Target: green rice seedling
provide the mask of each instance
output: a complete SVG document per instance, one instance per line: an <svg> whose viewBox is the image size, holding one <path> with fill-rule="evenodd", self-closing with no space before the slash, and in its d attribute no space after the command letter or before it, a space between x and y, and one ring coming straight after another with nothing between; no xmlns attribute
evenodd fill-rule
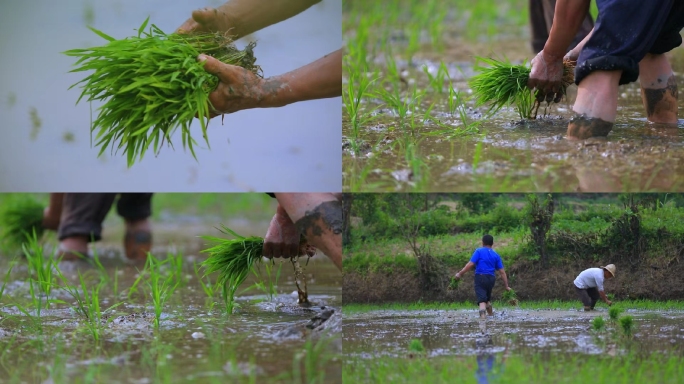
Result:
<svg viewBox="0 0 684 384"><path fill-rule="evenodd" d="M216 244L212 247L202 251L210 255L202 264L207 274L218 272L217 284L222 287L222 291L227 313L232 314L234 306L234 300L237 289L244 281L249 273L253 270L255 263L260 262L263 254L263 246L264 242L263 238L253 236L249 237L241 236L223 225L220 232L236 237L236 239L228 240L220 238L208 236L201 237Z"/></svg>
<svg viewBox="0 0 684 384"><path fill-rule="evenodd" d="M185 279L183 273L183 256L181 252L177 252L175 253L168 253L167 256L166 263L169 264L170 272L174 277L175 275L176 282L178 286L185 286Z"/></svg>
<svg viewBox="0 0 684 384"><path fill-rule="evenodd" d="M88 101L105 101L91 127L91 133L96 133L96 146L100 147L99 157L111 145L112 150L124 149L129 167L142 158L151 145L157 155L165 141L172 146L171 136L180 126L182 134L182 143L196 159L193 145L197 142L191 137L190 126L195 116L199 117L203 137L208 147L207 126L210 112L209 93L215 89L219 79L203 69L204 64L195 60L200 53L210 55L225 63L243 67L260 76L260 68L256 66L253 52L254 42L241 51L236 48L229 36L216 33L184 34L167 34L153 24L146 33L149 17L141 25L136 36L118 40L96 29L88 27L95 33L107 41L106 45L84 49L73 49L63 53L78 59L72 72L94 71L72 87L81 85L82 91L77 103L84 98Z"/></svg>
<svg viewBox="0 0 684 384"><path fill-rule="evenodd" d="M611 321L617 321L622 311L620 308L616 307L613 307L609 308L609 317Z"/></svg>
<svg viewBox="0 0 684 384"><path fill-rule="evenodd" d="M9 282L11 273L13 269L16 264L16 261L12 261L9 265L8 269L5 275L2 286L0 288L0 302L2 302L2 298L3 298L7 283Z"/></svg>
<svg viewBox="0 0 684 384"><path fill-rule="evenodd" d="M207 297L206 300L206 304L211 312L215 304L214 298L216 293L217 288L217 284L212 284L208 276L204 276L200 274L199 270L199 266L197 263L193 263L193 267L197 278L203 291Z"/></svg>
<svg viewBox="0 0 684 384"><path fill-rule="evenodd" d="M408 346L408 350L412 352L421 353L425 351L425 349L420 339L412 339L409 344Z"/></svg>
<svg viewBox="0 0 684 384"><path fill-rule="evenodd" d="M28 262L28 267L31 280L36 282L41 293L49 300L54 281L53 271L55 270L54 260L52 256L46 256L42 245L38 241L38 237L34 228L31 237L27 238L27 242L22 245L22 251Z"/></svg>
<svg viewBox="0 0 684 384"><path fill-rule="evenodd" d="M448 79L448 72L443 62L442 62L436 74L434 75L430 73L427 66L423 66L423 72L427 75L429 84L432 89L434 93L440 94L444 93L444 84L447 77Z"/></svg>
<svg viewBox="0 0 684 384"><path fill-rule="evenodd" d="M592 321L592 329L596 331L602 331L604 328L605 330L605 321L603 317L601 316L596 316Z"/></svg>
<svg viewBox="0 0 684 384"><path fill-rule="evenodd" d="M632 316L627 315L619 318L619 323L621 328L623 332L626 336L631 337L633 332L634 324L634 322Z"/></svg>
<svg viewBox="0 0 684 384"><path fill-rule="evenodd" d="M22 195L21 197L8 201L0 214L0 227L2 227L2 241L8 248L21 249L23 243L35 232L36 238L41 239L44 230L42 225L44 206L40 202L30 195Z"/></svg>
<svg viewBox="0 0 684 384"><path fill-rule="evenodd" d="M451 277L448 287L449 290L455 290L457 289L460 282L460 279L457 279L453 277Z"/></svg>
<svg viewBox="0 0 684 384"><path fill-rule="evenodd" d="M519 304L516 292L512 289L510 290L505 290L502 295L502 300L510 305L517 306Z"/></svg>
<svg viewBox="0 0 684 384"><path fill-rule="evenodd" d="M345 110L350 121L351 133L351 141L352 149L355 154L359 154L361 128L370 122L372 110L364 112L361 105L362 101L367 94L372 84L375 82L376 78L367 78L364 73L359 73L352 69L346 88L343 93L343 99Z"/></svg>
<svg viewBox="0 0 684 384"><path fill-rule="evenodd" d="M175 273L172 273L164 277L161 270L163 265L173 259L168 259L162 262L149 253L146 262L146 269L149 273L149 278L147 283L154 306L155 322L155 327L159 328L160 319L164 305L168 299L174 292L180 283Z"/></svg>
<svg viewBox="0 0 684 384"><path fill-rule="evenodd" d="M507 105L514 105L521 119L534 119L539 106L527 85L531 68L526 63L515 65L506 60L501 61L489 58L476 57L477 60L489 65L485 67L477 64L474 69L480 73L470 79L469 84L473 91L477 107L490 103L489 113L494 113ZM574 67L569 63L565 63L562 81L562 94L565 95L567 89L574 81Z"/></svg>

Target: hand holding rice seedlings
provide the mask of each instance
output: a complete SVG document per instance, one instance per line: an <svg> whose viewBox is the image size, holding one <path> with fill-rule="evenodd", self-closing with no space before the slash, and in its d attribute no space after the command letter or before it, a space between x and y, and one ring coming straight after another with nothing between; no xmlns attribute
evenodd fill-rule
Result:
<svg viewBox="0 0 684 384"><path fill-rule="evenodd" d="M194 117L199 117L204 139L208 147L207 128L210 109L209 94L218 86L219 78L206 72L196 59L199 54L211 55L223 63L240 66L260 75L260 68L256 66L253 54L254 42L241 51L235 47L230 36L218 33L176 34L167 34L154 25L145 33L149 18L143 22L136 36L118 40L89 26L93 32L109 42L105 45L84 49L75 49L64 52L68 56L78 57L76 68L70 72L95 71L70 88L80 85L83 90L77 102L86 97L88 101L106 101L99 109L99 113L91 127L91 133L96 131L96 146L100 147L99 157L111 145L112 149L122 149L126 152L129 168L137 160L141 160L151 144L156 155L165 141L172 145L171 136L180 126L182 133L182 144L196 157L193 147L196 143L190 132L190 125Z"/></svg>
<svg viewBox="0 0 684 384"><path fill-rule="evenodd" d="M0 225L2 228L2 239L5 244L12 248L21 248L23 243L29 240L35 232L35 238L40 239L44 230L42 225L44 206L32 197L26 195L13 201L8 203L0 215Z"/></svg>
<svg viewBox="0 0 684 384"><path fill-rule="evenodd" d="M491 103L489 112L493 113L508 105L514 105L521 119L536 119L540 102L533 97L531 91L527 86L531 68L527 63L515 65L506 60L501 61L489 58L476 57L476 59L489 65L489 67L476 65L474 69L480 73L472 77L469 82L475 97L477 107ZM568 86L574 83L574 65L569 62L564 62L564 70L561 87L561 93L565 95Z"/></svg>
<svg viewBox="0 0 684 384"><path fill-rule="evenodd" d="M262 262L264 239L256 236L245 237L238 234L223 225L220 231L225 234L236 237L230 240L211 236L202 236L203 239L213 242L215 246L201 251L210 255L202 264L206 271L205 275L218 271L217 284L222 287L223 297L226 305L226 309L229 314L233 313L235 293L258 262ZM303 273L297 257L291 259L295 271L295 277L301 302L302 298L306 299L306 282L302 279ZM300 290L299 282L304 281L304 291Z"/></svg>

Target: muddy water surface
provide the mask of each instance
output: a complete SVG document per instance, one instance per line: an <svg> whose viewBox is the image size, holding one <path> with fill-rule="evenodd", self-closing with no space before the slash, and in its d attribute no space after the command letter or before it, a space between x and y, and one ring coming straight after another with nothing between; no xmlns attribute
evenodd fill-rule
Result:
<svg viewBox="0 0 684 384"><path fill-rule="evenodd" d="M612 334L616 329L608 320L607 310L600 310L590 313L573 310L534 310L502 309L486 320L486 333L482 332L477 310L376 311L360 314L345 315L343 323L345 355L349 357L373 358L383 355L401 357L409 355L408 342L412 339L420 339L430 356L476 355L484 351L498 353L507 350L514 353L534 353L599 354L606 353L613 355L624 353L624 348L613 341ZM634 339L642 352L662 351L666 352L681 351L684 344L684 312L628 311L624 314L632 315L635 324ZM608 329L598 334L591 330L591 321L597 316L605 317Z"/></svg>
<svg viewBox="0 0 684 384"><path fill-rule="evenodd" d="M213 223L189 218L170 224L154 224L155 254L164 257L168 252L184 254L183 281L163 307L159 331L154 327L154 307L144 278L137 291L130 292L142 266L123 261L121 254L121 227L106 227L104 240L95 248L103 264L107 281L100 294L100 304L103 315L100 343L94 342L86 327L87 321L72 309L75 299L60 284L53 289L52 299L64 301L42 309L39 318L31 301L25 260L20 260L7 280L0 310L0 382L108 382L135 383L200 381L205 382L287 382L316 379L327 382L340 382L341 366L336 356L341 352L341 287L339 271L322 255L314 256L306 269L309 297L313 307L303 308L298 305L291 263L283 263L275 295L271 297L259 289L247 289L257 280L250 278L244 284L245 292L238 293L236 314L226 317L219 292L211 299L205 294L193 269L193 263L205 259L198 252L204 244L195 235L217 235ZM62 262L60 268L74 286L78 285L78 274L83 275L90 290L102 275L89 263ZM236 220L223 222L239 233L261 235L267 224ZM0 262L0 273L5 276L10 261L6 255ZM17 304L26 309L30 316L19 310Z"/></svg>

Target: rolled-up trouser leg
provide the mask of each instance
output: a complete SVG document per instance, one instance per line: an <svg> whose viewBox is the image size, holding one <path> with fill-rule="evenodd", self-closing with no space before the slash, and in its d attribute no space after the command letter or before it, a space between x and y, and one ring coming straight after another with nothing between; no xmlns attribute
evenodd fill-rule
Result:
<svg viewBox="0 0 684 384"><path fill-rule="evenodd" d="M99 241L101 238L102 224L114 201L116 193L66 193L64 197L62 211L58 233L59 240L74 236L87 236L89 241Z"/></svg>
<svg viewBox="0 0 684 384"><path fill-rule="evenodd" d="M152 193L122 193L117 203L117 213L123 218L130 221L140 220L149 218L151 215L151 203Z"/></svg>

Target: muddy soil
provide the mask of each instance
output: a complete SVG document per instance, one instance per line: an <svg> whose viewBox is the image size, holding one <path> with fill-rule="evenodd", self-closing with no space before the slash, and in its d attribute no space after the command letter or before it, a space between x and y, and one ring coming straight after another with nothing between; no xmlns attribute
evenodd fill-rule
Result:
<svg viewBox="0 0 684 384"><path fill-rule="evenodd" d="M473 288L473 272L466 275L455 290L448 290L439 295L432 291L425 291L421 288L420 279L415 273L396 268L390 273L370 273L363 275L356 272L348 272L344 274L343 285L344 292L343 303L350 303L415 302L419 300L428 301L440 300L449 301L471 301L475 299ZM605 282L605 290L617 299L647 299L656 300L681 299L684 295L684 287L681 283L681 277L684 273L684 264L673 259L648 260L640 265L631 266L624 263L618 263L619 272L615 279ZM528 262L520 262L506 267L510 285L521 300L577 300L573 287L573 281L583 269L599 266L600 262L594 265L583 263L556 265L543 269L539 266ZM501 297L503 286L502 279L498 278L493 292L495 299ZM457 272L459 268L452 268L444 271L449 277ZM604 260L605 264L615 261Z"/></svg>
<svg viewBox="0 0 684 384"><path fill-rule="evenodd" d="M312 258L305 271L311 307L303 308L297 304L297 294L291 263L284 263L274 297L252 287L256 280L251 276L239 290L236 301L238 306L234 316L226 316L219 293L211 300L206 296L192 266L206 257L198 252L205 247L198 235L219 235L212 220L179 220L173 224L153 223L154 253L162 259L168 252L184 254L183 282L163 307L159 330L154 328L154 305L143 280L137 293L127 296L142 266L126 262L121 254L122 226L119 220L107 220L103 240L94 246L104 267L108 280L100 294L100 305L103 312L101 344L96 344L86 330L84 318L70 307L75 301L64 289L54 287L52 298L64 301L44 308L38 321L18 310L16 303L31 309L26 263L21 259L7 279L0 305L0 352L4 363L0 369L0 378L29 382L41 382L47 379L57 382L79 382L89 375L96 375L99 382L169 382L201 380L243 382L253 377L259 382L272 382L291 376L297 361L309 364L324 374L327 382L340 382L341 366L335 358L341 351L341 276L333 264L322 254ZM74 286L78 284L78 273L84 275L90 288L99 277L97 269L89 263L62 262L60 268ZM246 235L263 233L268 224L236 220L225 224ZM5 276L10 258L6 254L0 260L0 275ZM106 310L117 303L124 303L111 310ZM305 350L318 345L316 352Z"/></svg>

